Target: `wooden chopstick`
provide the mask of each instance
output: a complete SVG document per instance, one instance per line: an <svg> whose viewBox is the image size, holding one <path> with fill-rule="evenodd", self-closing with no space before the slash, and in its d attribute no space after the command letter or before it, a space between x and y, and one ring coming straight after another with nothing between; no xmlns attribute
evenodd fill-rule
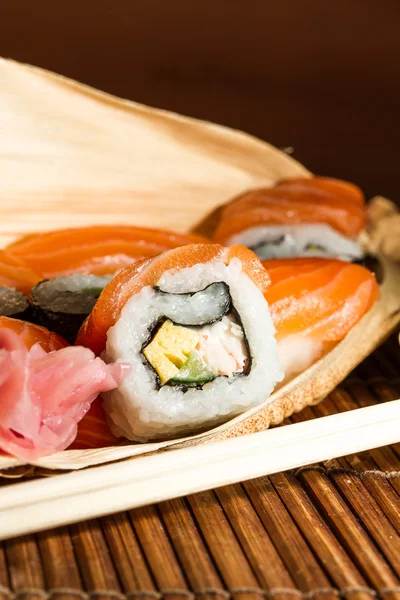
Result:
<svg viewBox="0 0 400 600"><path fill-rule="evenodd" d="M137 457L126 461L44 479L14 484L0 491L0 539L49 528L148 504L307 465L313 463L398 442L400 441L400 399L391 402L346 412L223 441L163 452L150 456Z"/></svg>

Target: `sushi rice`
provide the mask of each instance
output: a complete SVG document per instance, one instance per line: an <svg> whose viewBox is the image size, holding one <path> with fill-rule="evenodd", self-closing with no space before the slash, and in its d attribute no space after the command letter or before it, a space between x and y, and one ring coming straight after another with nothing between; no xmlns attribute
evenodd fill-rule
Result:
<svg viewBox="0 0 400 600"><path fill-rule="evenodd" d="M362 260L364 253L359 242L345 236L326 224L308 223L310 224L284 225L274 225L253 227L232 236L229 240L228 245L242 244L253 250L261 260L276 258L307 257L337 258L348 262Z"/></svg>

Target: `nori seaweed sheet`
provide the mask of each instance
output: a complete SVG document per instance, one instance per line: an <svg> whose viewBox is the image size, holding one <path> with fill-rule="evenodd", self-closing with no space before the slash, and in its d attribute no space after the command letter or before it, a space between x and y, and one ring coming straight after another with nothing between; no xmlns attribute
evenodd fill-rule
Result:
<svg viewBox="0 0 400 600"><path fill-rule="evenodd" d="M79 330L82 324L91 311L74 314L66 312L47 310L49 309L44 309L36 298L35 291L44 281L39 283L31 290L31 299L33 315L32 321L37 324L43 326L60 335L71 344L74 344Z"/></svg>
<svg viewBox="0 0 400 600"><path fill-rule="evenodd" d="M216 284L224 286L227 296L227 300L224 308L220 315L210 321L205 321L198 325L192 325L171 319L174 324L182 326L199 327L206 325L211 325L220 320L226 315L232 314L236 321L241 327L243 331L245 344L248 354L248 360L244 372L236 375L238 377L242 377L248 375L252 367L252 356L246 332L239 313L235 308L233 304L230 292L230 288L226 282L215 282L196 292L191 292L179 294L167 293L172 296L178 296L190 298L193 295L206 290ZM141 351L143 363L147 365L153 372L155 379L156 389L160 389L162 385L157 372L151 364L147 360L143 353L144 349L154 337L159 329L165 321L167 317L160 317L149 329L147 338L142 345ZM172 384L167 382L166 384L181 390L184 394L192 388L202 389L205 384L194 384L190 385L180 384ZM158 293L163 294L168 294L160 290L159 286L154 286L154 290Z"/></svg>
<svg viewBox="0 0 400 600"><path fill-rule="evenodd" d="M65 340L71 344L74 344L79 330L82 324L88 315L86 314L74 314L50 311L42 309L39 305L33 304L33 322L47 328L51 331L61 335Z"/></svg>

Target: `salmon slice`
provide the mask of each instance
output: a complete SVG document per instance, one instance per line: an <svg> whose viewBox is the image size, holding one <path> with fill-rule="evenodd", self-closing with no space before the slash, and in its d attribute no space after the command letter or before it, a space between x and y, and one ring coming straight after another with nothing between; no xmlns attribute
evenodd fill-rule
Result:
<svg viewBox="0 0 400 600"><path fill-rule="evenodd" d="M213 238L220 243L229 243L230 238L234 235L250 228L268 225L279 225L319 223L327 224L340 233L350 238L355 238L365 226L366 218L364 202L364 196L359 188L349 183L334 179L316 178L287 180L271 188L252 190L230 203L222 209L222 216Z"/></svg>
<svg viewBox="0 0 400 600"><path fill-rule="evenodd" d="M309 258L295 258L263 261L272 283L265 294L276 330L276 337L279 341L290 335L299 334L325 342L339 342L370 308L379 297L379 289L374 274L362 266L333 259Z"/></svg>
<svg viewBox="0 0 400 600"><path fill-rule="evenodd" d="M96 398L93 402L89 411L79 423L77 437L68 449L82 449L107 447L116 445L121 442L121 438L114 436L111 431L106 420L106 416L102 406L100 398Z"/></svg>
<svg viewBox="0 0 400 600"><path fill-rule="evenodd" d="M326 195L326 197L331 195L356 204L364 208L365 206L365 198L364 194L360 188L354 184L349 182L333 178L321 177L313 177L309 178L295 178L281 181L276 185L281 190L285 189L296 192L299 196L302 195L306 196L310 193L320 192L321 196Z"/></svg>
<svg viewBox="0 0 400 600"><path fill-rule="evenodd" d="M27 322L12 318L1 316L0 319L0 329L9 329L18 335L28 350L32 348L35 344L39 344L45 352L51 352L68 346L70 344L60 336L50 331L44 327Z"/></svg>
<svg viewBox="0 0 400 600"><path fill-rule="evenodd" d="M0 287L9 287L14 288L27 295L35 284L44 278L41 275L30 268L23 260L4 251L0 250Z"/></svg>
<svg viewBox="0 0 400 600"><path fill-rule="evenodd" d="M269 284L269 277L258 258L253 252L242 246L233 246L227 249L217 244L194 244L167 251L153 258L136 263L122 270L104 289L91 313L82 326L77 338L77 343L91 348L98 355L105 349L107 330L115 324L122 309L131 296L137 294L144 286L155 286L164 272L171 269L180 269L202 263L221 261L227 264L235 257L241 261L244 272L256 283L264 294Z"/></svg>
<svg viewBox="0 0 400 600"><path fill-rule="evenodd" d="M129 226L94 226L81 228L59 230L51 232L28 236L8 246L7 251L15 257L22 259L33 269L39 270L45 278L50 278L79 272L100 275L112 274L135 262L155 255L169 249L193 243L207 243L206 239L199 236L187 234L179 234L167 231Z"/></svg>

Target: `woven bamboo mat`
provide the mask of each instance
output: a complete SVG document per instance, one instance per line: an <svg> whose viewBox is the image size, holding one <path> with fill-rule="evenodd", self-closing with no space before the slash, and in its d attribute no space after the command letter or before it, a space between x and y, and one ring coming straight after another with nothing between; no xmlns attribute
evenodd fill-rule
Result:
<svg viewBox="0 0 400 600"><path fill-rule="evenodd" d="M350 600L400 599L400 444L290 472L191 496L59 529L6 541L0 545L0 599L47 600L54 597L58 600L158 600L162 598L169 600L257 600L261 598L319 600L333 600L341 596ZM297 421L387 401L400 397L400 351L395 337L368 359L336 390L324 402L293 417Z"/></svg>

